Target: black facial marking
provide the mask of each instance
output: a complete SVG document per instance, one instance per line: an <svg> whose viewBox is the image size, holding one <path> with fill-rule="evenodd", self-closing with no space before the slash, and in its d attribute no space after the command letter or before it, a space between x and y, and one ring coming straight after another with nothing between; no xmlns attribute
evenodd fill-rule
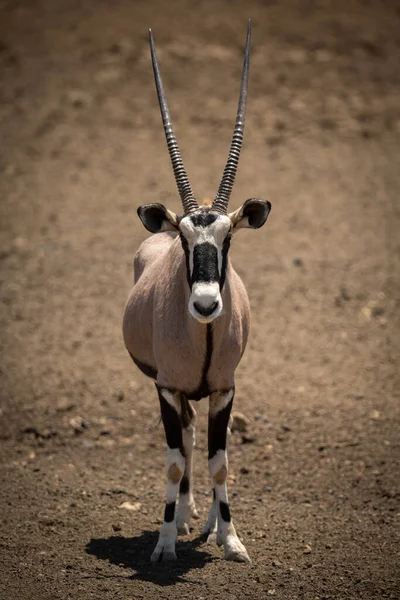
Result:
<svg viewBox="0 0 400 600"><path fill-rule="evenodd" d="M175 512L175 507L176 503L174 502L170 502L172 503L166 503L165 508L164 517L164 521L168 523L172 522L174 520Z"/></svg>
<svg viewBox="0 0 400 600"><path fill-rule="evenodd" d="M227 261L228 253L230 246L232 236L233 235L229 232L225 238L223 243L222 250L222 263L221 270L220 287L221 291L223 287L225 282L226 277Z"/></svg>
<svg viewBox="0 0 400 600"><path fill-rule="evenodd" d="M193 253L193 264L192 283L197 282L218 282L220 278L218 270L218 252L216 247L212 244L205 242L194 246Z"/></svg>
<svg viewBox="0 0 400 600"><path fill-rule="evenodd" d="M226 448L227 429L233 402L233 397L224 408L215 415L209 415L208 434L208 456L209 460L215 455L218 450L225 450Z"/></svg>
<svg viewBox="0 0 400 600"><path fill-rule="evenodd" d="M228 522L232 521L231 520L229 505L226 503L222 501L220 501L220 513L223 520L223 521Z"/></svg>
<svg viewBox="0 0 400 600"><path fill-rule="evenodd" d="M218 215L212 213L200 212L202 213L195 214L190 216L192 223L196 226L206 227L210 225L216 221L218 217Z"/></svg>
<svg viewBox="0 0 400 600"><path fill-rule="evenodd" d="M180 237L181 243L185 254L186 262L186 271L188 284L190 289L192 288L192 280L190 272L190 252L188 243L186 239L181 232Z"/></svg>
<svg viewBox="0 0 400 600"><path fill-rule="evenodd" d="M182 478L180 485L180 491L179 489L180 494L187 494L189 491L189 480L186 474Z"/></svg>
<svg viewBox="0 0 400 600"><path fill-rule="evenodd" d="M135 364L141 371L143 373L147 376L153 379L157 379L157 370L150 366L138 360L130 353L129 353L132 359Z"/></svg>
<svg viewBox="0 0 400 600"><path fill-rule="evenodd" d="M184 457L184 451L182 437L182 427L180 418L176 410L163 398L162 393L156 385L158 392L162 419L164 427L168 447L171 449L179 448L180 452Z"/></svg>

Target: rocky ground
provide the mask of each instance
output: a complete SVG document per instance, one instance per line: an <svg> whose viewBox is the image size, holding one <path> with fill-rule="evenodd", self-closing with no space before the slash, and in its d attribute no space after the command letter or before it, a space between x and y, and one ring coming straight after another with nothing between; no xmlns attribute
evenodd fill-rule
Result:
<svg viewBox="0 0 400 600"><path fill-rule="evenodd" d="M0 522L0 600L132 599L233 599L331 600L399 598L399 508L400 212L400 9L397 1L231 2L64 0L0 1L1 128L0 177L0 429L1 451ZM250 342L238 372L235 408L249 419L246 432L233 432L230 439L230 496L237 529L253 560L252 566L223 562L220 549L201 542L197 521L191 534L177 543L178 563L166 566L149 564L163 512L165 446L154 385L134 368L121 342L121 316L132 279L132 255L147 234L135 214L138 204L159 200L178 212L179 205L162 130L149 57L147 27L153 28L173 119L189 175L200 199L215 194L227 154L235 116L247 17L253 19L253 53L245 143L231 207L235 208L249 196L266 197L274 207L265 229L237 234L230 255L249 292L253 323ZM207 401L196 406L199 414L195 471L197 504L203 522L211 500L207 467L206 432Z"/></svg>

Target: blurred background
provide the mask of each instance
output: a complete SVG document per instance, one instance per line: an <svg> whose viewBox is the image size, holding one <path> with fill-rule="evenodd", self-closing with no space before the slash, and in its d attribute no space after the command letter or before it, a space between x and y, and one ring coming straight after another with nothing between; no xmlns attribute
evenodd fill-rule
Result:
<svg viewBox="0 0 400 600"><path fill-rule="evenodd" d="M395 0L246 1L1 0L0 5L0 123L0 317L1 559L0 595L1 599L130 598L291 598L399 598L399 452L400 82L400 6ZM238 532L253 559L252 568L222 562L220 549L198 544L199 525L176 547L180 563L167 570L148 565L163 513L165 445L154 385L136 370L123 346L120 321L132 281L132 257L147 234L136 215L138 205L156 201L179 213L181 208L164 139L148 49L148 27L153 30L170 109L186 168L198 198L214 197L226 161L236 113L247 21L251 16L253 29L252 56L245 139L237 178L230 205L234 210L248 197L264 197L273 203L270 218L262 230L239 232L232 245L231 258L248 291L252 309L252 331L247 351L237 372L235 409L244 415L244 431L234 431L230 439L230 484L232 509ZM196 500L203 522L211 500L207 469L206 400L195 406L199 413L195 475Z"/></svg>

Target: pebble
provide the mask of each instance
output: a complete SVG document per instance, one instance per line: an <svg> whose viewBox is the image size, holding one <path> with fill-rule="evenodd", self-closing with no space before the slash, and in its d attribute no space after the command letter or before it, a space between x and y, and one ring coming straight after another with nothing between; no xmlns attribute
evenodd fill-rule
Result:
<svg viewBox="0 0 400 600"><path fill-rule="evenodd" d="M303 554L310 554L312 553L312 549L310 545L307 544L303 549Z"/></svg>
<svg viewBox="0 0 400 600"><path fill-rule="evenodd" d="M82 433L84 429L90 428L90 424L85 419L78 415L74 417L72 417L69 421L69 425L74 429L75 433Z"/></svg>
<svg viewBox="0 0 400 600"><path fill-rule="evenodd" d="M132 503L125 501L119 507L119 508L128 510L133 511L139 511L141 507L142 506L140 502Z"/></svg>
<svg viewBox="0 0 400 600"><path fill-rule="evenodd" d="M301 267L304 266L303 260L300 258L294 258L292 261L293 265L297 267Z"/></svg>
<svg viewBox="0 0 400 600"><path fill-rule="evenodd" d="M372 410L369 414L369 418L372 420L377 421L381 419L382 417L381 413L377 410Z"/></svg>
<svg viewBox="0 0 400 600"><path fill-rule="evenodd" d="M249 424L250 426L250 420L242 413L234 411L233 413L232 411L232 423L230 428L232 432L236 431L241 432L246 432L248 429Z"/></svg>

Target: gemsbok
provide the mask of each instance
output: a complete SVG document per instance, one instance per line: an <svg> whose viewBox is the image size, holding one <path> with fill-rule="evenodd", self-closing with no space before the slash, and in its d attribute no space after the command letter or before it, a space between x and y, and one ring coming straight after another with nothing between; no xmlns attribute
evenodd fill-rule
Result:
<svg viewBox="0 0 400 600"><path fill-rule="evenodd" d="M207 539L224 546L224 557L229 560L250 562L248 553L236 534L229 508L227 490L227 433L235 388L234 374L245 349L249 333L250 315L249 301L244 285L232 266L228 256L232 235L241 228L260 228L266 221L272 206L266 200L250 198L236 211L228 213L227 209L236 174L243 137L250 61L251 29L249 20L236 122L228 158L217 194L211 205L198 205L185 170L171 120L157 60L153 36L149 30L152 62L163 125L176 182L183 207L183 215L179 216L157 202L138 207L138 214L145 228L154 234L142 243L134 258L134 285L126 305L123 321L124 342L133 361L144 374L155 380L168 449L166 462L167 488L164 518L157 544L151 557L152 561L176 560L175 545L178 533L188 533L190 517L198 518L193 495L192 468L196 413L191 403L209 396L208 443L209 467L213 489L213 501L203 532ZM180 503L176 510L177 493Z"/></svg>

